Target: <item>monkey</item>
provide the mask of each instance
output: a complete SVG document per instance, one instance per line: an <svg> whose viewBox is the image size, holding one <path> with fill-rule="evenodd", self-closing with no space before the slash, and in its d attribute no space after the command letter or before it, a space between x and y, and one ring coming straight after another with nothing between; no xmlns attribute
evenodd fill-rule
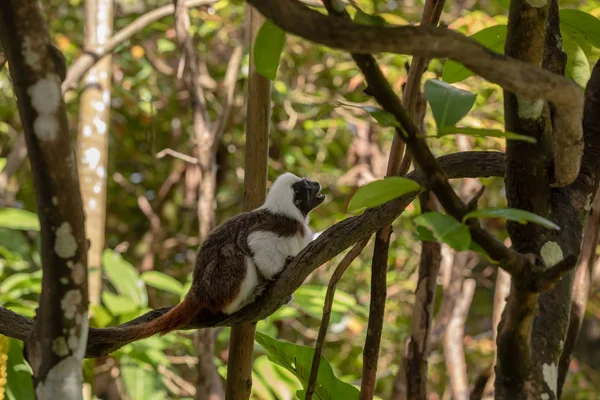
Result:
<svg viewBox="0 0 600 400"><path fill-rule="evenodd" d="M124 339L137 340L158 334L163 335L186 325L203 310L230 315L256 300L266 288L269 282L273 281L283 269L288 259L295 256L313 240L313 234L308 225L309 213L325 200L325 196L320 193L321 187L318 182L299 177L287 171L276 179L270 189L262 206L252 211L241 213L227 220L210 233L200 247L196 257L191 287L181 302L166 313L156 319L135 325L120 327L119 336Z"/></svg>

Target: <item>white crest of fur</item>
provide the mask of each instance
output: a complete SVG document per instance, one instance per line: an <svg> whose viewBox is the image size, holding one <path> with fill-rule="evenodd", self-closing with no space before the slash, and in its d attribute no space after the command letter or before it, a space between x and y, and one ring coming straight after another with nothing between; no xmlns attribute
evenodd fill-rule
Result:
<svg viewBox="0 0 600 400"><path fill-rule="evenodd" d="M284 215L293 218L302 222L306 222L306 219L294 203L294 192L291 186L302 179L291 173L287 172L279 176L272 185L267 195L265 202L261 208L272 212L276 214Z"/></svg>

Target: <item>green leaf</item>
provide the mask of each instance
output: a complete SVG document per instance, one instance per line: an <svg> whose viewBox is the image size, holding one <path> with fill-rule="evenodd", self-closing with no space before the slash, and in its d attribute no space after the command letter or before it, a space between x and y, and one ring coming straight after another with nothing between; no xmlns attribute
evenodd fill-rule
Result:
<svg viewBox="0 0 600 400"><path fill-rule="evenodd" d="M496 0L496 4L497 3L503 8L507 10L509 10L510 4L510 0Z"/></svg>
<svg viewBox="0 0 600 400"><path fill-rule="evenodd" d="M140 278L136 269L119 254L107 248L103 253L103 264L104 270L110 281L120 295L126 297L139 307L147 307L147 295L144 282Z"/></svg>
<svg viewBox="0 0 600 400"><path fill-rule="evenodd" d="M257 72L261 75L271 80L275 80L276 74L280 63L280 59L285 43L286 37L284 31L270 20L266 20L260 28L255 41L253 52L254 64Z"/></svg>
<svg viewBox="0 0 600 400"><path fill-rule="evenodd" d="M374 119L378 122L380 126L385 127L392 127L401 128L401 126L393 114L390 113L383 110L372 107L364 107Z"/></svg>
<svg viewBox="0 0 600 400"><path fill-rule="evenodd" d="M568 34L562 34L563 42L563 46L564 50L567 55L567 62L565 72L565 76L572 79L583 88L585 88L591 76L591 71L588 59L585 53L575 40L571 38Z"/></svg>
<svg viewBox="0 0 600 400"><path fill-rule="evenodd" d="M102 328L106 327L112 320L112 316L106 308L99 304L90 304L90 309L93 323L93 327Z"/></svg>
<svg viewBox="0 0 600 400"><path fill-rule="evenodd" d="M445 243L457 251L463 251L469 249L471 242L471 236L468 227L461 223L451 216L437 212L428 212L420 215L414 219L414 223L418 226L421 226L431 231L437 240Z"/></svg>
<svg viewBox="0 0 600 400"><path fill-rule="evenodd" d="M560 14L561 30L569 35L570 37L578 42L590 43L593 47L600 48L600 20L592 15L583 11L576 9L561 9Z"/></svg>
<svg viewBox="0 0 600 400"><path fill-rule="evenodd" d="M503 54L506 40L507 26L505 25L496 25L480 30L470 37L489 49L497 53ZM443 80L448 83L455 83L463 80L473 75L473 72L458 62L449 59L444 65L442 77Z"/></svg>
<svg viewBox="0 0 600 400"><path fill-rule="evenodd" d="M101 296L103 304L104 304L110 313L114 316L118 316L129 313L135 312L139 308L137 304L130 300L129 298L112 293L107 291L103 291Z"/></svg>
<svg viewBox="0 0 600 400"><path fill-rule="evenodd" d="M366 13L361 10L357 8L356 14L355 15L353 21L359 24L373 26L385 26L386 22L384 18L378 15L373 15Z"/></svg>
<svg viewBox="0 0 600 400"><path fill-rule="evenodd" d="M456 88L442 81L431 79L426 82L424 86L424 93L426 98L430 105L438 128L446 126L450 126L454 125L467 114L474 104L476 97L473 93Z"/></svg>
<svg viewBox="0 0 600 400"><path fill-rule="evenodd" d="M422 190L422 187L414 181L406 178L398 177L390 177L371 182L359 188L352 198L348 207L348 211L354 211L364 207L371 208L385 203L406 194Z"/></svg>
<svg viewBox="0 0 600 400"><path fill-rule="evenodd" d="M494 218L501 218L518 222L522 224L529 222L538 224L549 229L560 230L560 227L553 222L536 214L524 210L512 208L481 208L473 211L464 216L463 221L472 218L479 218L483 217Z"/></svg>
<svg viewBox="0 0 600 400"><path fill-rule="evenodd" d="M320 120L323 116L329 113L333 110L335 109L335 105L329 104L324 104L319 110L315 118L316 121Z"/></svg>
<svg viewBox="0 0 600 400"><path fill-rule="evenodd" d="M491 258L487 252L478 244L474 241L472 241L469 249L474 252L479 254L492 263L497 264L497 262Z"/></svg>
<svg viewBox="0 0 600 400"><path fill-rule="evenodd" d="M167 391L162 378L161 374L154 369L148 369L136 362L130 357L125 355L120 358L120 371L127 394L131 400L162 400L167 398Z"/></svg>
<svg viewBox="0 0 600 400"><path fill-rule="evenodd" d="M183 290L183 286L180 282L173 278L161 272L157 271L149 271L145 272L141 275L141 279L148 285L152 287L166 291L181 296Z"/></svg>
<svg viewBox="0 0 600 400"><path fill-rule="evenodd" d="M3 170L6 165L7 161L7 159L5 158L0 158L0 173ZM0 70L1 72L1 67Z"/></svg>
<svg viewBox="0 0 600 400"><path fill-rule="evenodd" d="M32 399L36 397L33 391L32 371L29 365L25 360L23 356L23 346L21 342L15 339L10 338L8 351L6 387L5 385L6 395L8 400L13 400Z"/></svg>
<svg viewBox="0 0 600 400"><path fill-rule="evenodd" d="M13 208L0 208L0 227L18 230L26 230L39 231L40 227L39 220L36 214L33 213L26 210Z"/></svg>
<svg viewBox="0 0 600 400"><path fill-rule="evenodd" d="M304 398L310 373L314 351L311 347L302 346L283 341L279 341L256 331L256 340L266 351L270 361L283 367L294 374L299 380L304 390L296 392L299 398ZM342 381L336 377L328 361L323 357L321 357L315 392L315 398L322 400L328 400L341 399L350 400L359 398L359 390L350 384Z"/></svg>
<svg viewBox="0 0 600 400"><path fill-rule="evenodd" d="M442 136L450 134L463 134L471 136L486 137L504 137L510 140L518 140L527 142L532 143L537 143L536 139L532 137L511 132L504 132L499 130L491 129L470 128L464 127L444 126L438 129L438 136Z"/></svg>

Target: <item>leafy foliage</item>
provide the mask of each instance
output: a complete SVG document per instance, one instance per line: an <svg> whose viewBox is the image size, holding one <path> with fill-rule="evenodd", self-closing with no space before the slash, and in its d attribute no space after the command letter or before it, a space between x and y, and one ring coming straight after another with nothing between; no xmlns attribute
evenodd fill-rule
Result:
<svg viewBox="0 0 600 400"><path fill-rule="evenodd" d="M490 217L501 218L518 222L522 224L529 222L535 223L550 229L560 230L560 227L553 222L536 214L523 210L511 208L482 208L469 212L464 218L465 222L468 219L473 218Z"/></svg>
<svg viewBox="0 0 600 400"><path fill-rule="evenodd" d="M359 188L351 200L348 207L349 211L354 211L365 207L370 208L380 205L406 194L421 191L422 187L414 181L409 179L398 177L389 177L384 179L371 182L366 185Z"/></svg>
<svg viewBox="0 0 600 400"><path fill-rule="evenodd" d="M300 381L303 386L303 390L297 393L298 398L304 398L310 372L314 350L313 348L306 346L300 346L287 342L279 341L257 331L256 336L256 341L267 351L267 355L271 361L285 368L296 376ZM359 392L357 388L336 378L330 365L325 358L321 358L315 392L319 399L359 399Z"/></svg>
<svg viewBox="0 0 600 400"><path fill-rule="evenodd" d="M424 94L431 107L438 128L448 126L453 126L467 114L474 104L476 95L467 91L456 88L443 81L432 79L426 82L424 88Z"/></svg>
<svg viewBox="0 0 600 400"><path fill-rule="evenodd" d="M285 32L270 20L266 20L261 27L257 35L254 47L254 63L258 73L271 80L275 80L280 61L281 54L285 45Z"/></svg>

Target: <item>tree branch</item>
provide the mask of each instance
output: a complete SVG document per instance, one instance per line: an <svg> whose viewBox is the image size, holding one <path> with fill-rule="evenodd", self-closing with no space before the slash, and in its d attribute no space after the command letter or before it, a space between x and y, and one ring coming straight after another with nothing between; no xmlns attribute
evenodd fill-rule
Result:
<svg viewBox="0 0 600 400"><path fill-rule="evenodd" d="M306 391L305 400L311 400L316 386L317 379L321 356L329 323L335 293L336 285L352 262L362 251L370 239L367 238L358 243L346 254L333 273L327 288L323 310L323 314L316 343L308 382Z"/></svg>
<svg viewBox="0 0 600 400"><path fill-rule="evenodd" d="M474 293L476 284L474 279L469 279L464 281L461 295L458 300L453 311L451 319L445 334L444 343L444 355L446 363L446 370L450 380L452 391L452 398L456 400L468 400L470 392L468 382L466 365L463 342L464 340L464 329L468 313Z"/></svg>
<svg viewBox="0 0 600 400"><path fill-rule="evenodd" d="M105 56L112 53L116 48L151 24L169 15L173 15L175 8L174 4L170 4L150 11L134 20L134 21L113 35L100 50L93 51L87 50L72 63L67 72L66 78L62 84L63 93L69 90L75 89L83 76L95 63ZM214 4L218 0L188 0L185 4L190 8Z"/></svg>
<svg viewBox="0 0 600 400"><path fill-rule="evenodd" d="M342 18L331 18L308 8L297 0L247 0L265 16L286 31L317 43L359 54L388 52L426 57L447 58L460 62L474 72L512 92L531 100L542 99L548 100L557 106L556 123L560 128L560 134L575 141L581 141L582 135L581 121L583 112L583 96L578 85L563 77L531 64L492 52L474 40L451 30L425 26L380 27L357 24ZM571 172L568 179L556 182L561 185L566 185L576 178L580 160L575 158L570 162L576 167Z"/></svg>
<svg viewBox="0 0 600 400"><path fill-rule="evenodd" d="M22 123L33 177L36 205L41 228L41 256L43 268L42 289L35 323L26 338L25 355L32 369L37 398L69 398L71 393L81 392L82 378L82 363L88 331L87 244L84 223L84 214L73 145L71 139L65 106L60 89L61 74L65 64L56 57L41 6L37 0L8 0L0 3L0 39L11 67L10 73Z"/></svg>
<svg viewBox="0 0 600 400"><path fill-rule="evenodd" d="M375 208L366 210L363 214L347 218L329 228L308 245L287 267L280 276L265 292L261 297L232 316L201 314L184 329L193 329L216 326L232 326L264 319L284 304L289 295L301 285L309 274L324 263L354 244L368 237L382 227L389 224L397 218L408 204L413 201L415 195L407 195ZM503 176L505 167L503 153L495 152L463 152L443 156L437 159L449 178ZM131 341L120 339L119 327L98 329L90 328L86 357L94 357L109 354ZM26 317L20 316L4 308L0 308L0 334L23 340L31 329L32 321ZM151 311L121 326L133 325L154 319L171 309L169 307ZM406 176L421 184L425 182L424 173L418 169Z"/></svg>

